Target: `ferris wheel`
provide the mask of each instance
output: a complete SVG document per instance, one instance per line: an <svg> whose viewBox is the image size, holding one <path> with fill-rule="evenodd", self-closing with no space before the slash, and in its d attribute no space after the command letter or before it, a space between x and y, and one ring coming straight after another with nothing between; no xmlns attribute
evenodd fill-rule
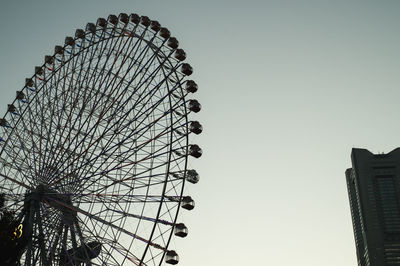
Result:
<svg viewBox="0 0 400 266"><path fill-rule="evenodd" d="M199 181L198 172L188 168L188 158L198 158L203 154L200 146L189 142L189 135L202 133L202 126L198 121L188 119L201 110L201 104L190 96L198 89L197 83L186 78L192 74L192 67L184 62L186 55L168 29L145 16L121 14L111 15L107 19L99 18L96 24L88 23L85 29L77 29L74 37L65 37L65 45L55 46L54 55L45 56L43 65L35 67L34 75L26 80L24 88L16 93L16 98L8 107L8 111L0 121L0 192L5 198L4 208L13 213L16 223L13 242L18 251L12 259L18 260L21 265L146 265L177 264L179 260L177 253L168 248L172 237L185 237L189 229L177 219L180 208L192 210L195 204L192 198L184 194L185 181L195 184Z"/></svg>

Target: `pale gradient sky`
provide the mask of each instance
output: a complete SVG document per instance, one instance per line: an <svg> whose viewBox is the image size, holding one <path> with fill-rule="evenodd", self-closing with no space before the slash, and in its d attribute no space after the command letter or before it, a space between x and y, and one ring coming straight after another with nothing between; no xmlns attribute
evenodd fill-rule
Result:
<svg viewBox="0 0 400 266"><path fill-rule="evenodd" d="M356 266L355 247L344 173L345 169L350 166L351 147L367 148L374 152L388 152L400 145L399 99L400 69L400 1L392 0L382 1L326 0L304 1L293 0L259 1L199 1L71 0L67 1L51 0L1 0L0 5L0 112L5 112L7 104L15 98L15 92L23 87L25 78L33 74L34 66L42 64L44 55L53 53L54 46L63 42L65 36L74 34L74 30L109 14L136 13L157 20L177 37L195 71L193 77L199 85L199 91L195 97L202 103L203 109L196 117L204 125L204 134L192 139L204 149L203 158L191 161L191 165L202 175L199 184L187 186L187 193L196 200L196 208L191 212L181 212L180 218L190 229L188 238L174 240L171 245L179 253L182 266L219 265Z"/></svg>

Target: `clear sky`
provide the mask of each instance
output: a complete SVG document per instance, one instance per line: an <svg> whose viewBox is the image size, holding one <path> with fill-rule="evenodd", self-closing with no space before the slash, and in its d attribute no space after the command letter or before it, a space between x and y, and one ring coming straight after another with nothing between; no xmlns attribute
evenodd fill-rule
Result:
<svg viewBox="0 0 400 266"><path fill-rule="evenodd" d="M181 212L180 218L189 228L188 238L174 240L171 245L180 255L182 266L216 265L356 266L356 255L344 171L350 164L351 147L367 148L374 152L388 152L400 145L399 99L400 69L400 1L309 0L243 1L199 1L71 0L67 1L49 0L1 0L0 5L0 112L5 112L7 104L15 98L15 92L23 87L25 78L32 76L35 65L41 65L45 54L52 54L55 45L63 42L65 36L74 34L75 30L110 14L137 13L157 20L177 37L195 71L193 77L199 85L199 91L195 97L202 103L203 109L196 117L204 125L204 134L192 139L204 149L203 157L190 163L202 175L198 185L188 185L187 193L196 200L196 208L191 212Z"/></svg>

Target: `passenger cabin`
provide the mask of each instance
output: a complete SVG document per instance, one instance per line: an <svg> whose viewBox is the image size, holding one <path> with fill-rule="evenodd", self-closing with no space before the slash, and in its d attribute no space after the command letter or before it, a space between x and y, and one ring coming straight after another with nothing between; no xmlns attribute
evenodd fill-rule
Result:
<svg viewBox="0 0 400 266"><path fill-rule="evenodd" d="M186 75L189 76L193 73L193 69L189 64L185 63L183 64L182 64L181 68L181 72Z"/></svg>
<svg viewBox="0 0 400 266"><path fill-rule="evenodd" d="M182 237L182 238L187 236L188 234L188 229L183 223L179 223L175 225L175 227L174 232L175 236Z"/></svg>
<svg viewBox="0 0 400 266"><path fill-rule="evenodd" d="M174 57L180 61L182 61L186 59L186 54L183 49L177 49L174 54Z"/></svg>
<svg viewBox="0 0 400 266"><path fill-rule="evenodd" d="M188 105L188 109L196 113L200 111L201 109L201 105L197 100L193 99L191 99L190 101L189 99Z"/></svg>
<svg viewBox="0 0 400 266"><path fill-rule="evenodd" d="M25 94L21 91L17 91L16 93L16 97L18 100L22 100L25 99Z"/></svg>
<svg viewBox="0 0 400 266"><path fill-rule="evenodd" d="M192 169L191 170L187 170L186 176L186 180L191 183L195 184L199 182L199 175L196 170Z"/></svg>
<svg viewBox="0 0 400 266"><path fill-rule="evenodd" d="M159 35L165 39L169 38L170 36L170 31L166 28L162 27L160 30L159 34L161 34Z"/></svg>
<svg viewBox="0 0 400 266"><path fill-rule="evenodd" d="M165 257L165 262L168 264L176 265L179 261L179 257L177 253L175 251L171 250L172 251L167 251Z"/></svg>
<svg viewBox="0 0 400 266"><path fill-rule="evenodd" d="M197 121L192 121L189 126L189 130L197 135L201 133L203 129L202 125Z"/></svg>
<svg viewBox="0 0 400 266"><path fill-rule="evenodd" d="M174 37L170 37L168 40L167 45L173 49L177 49L179 45L179 44L178 40Z"/></svg>
<svg viewBox="0 0 400 266"><path fill-rule="evenodd" d="M202 150L198 145L194 144L192 144L191 146L190 144L189 151L189 155L194 156L192 157L198 158L202 156Z"/></svg>
<svg viewBox="0 0 400 266"><path fill-rule="evenodd" d="M196 81L191 80L187 80L186 85L186 90L191 93L193 93L197 91L198 89L198 85L194 82Z"/></svg>
<svg viewBox="0 0 400 266"><path fill-rule="evenodd" d="M161 26L159 22L157 21L151 21L151 26L150 26L153 31L158 32L160 30Z"/></svg>
<svg viewBox="0 0 400 266"><path fill-rule="evenodd" d="M16 111L16 107L12 104L8 104L8 112L13 113L17 112Z"/></svg>
<svg viewBox="0 0 400 266"><path fill-rule="evenodd" d="M195 205L195 203L193 199L189 196L185 196L184 198L183 196L182 203L181 207L187 210L191 210L194 209Z"/></svg>
<svg viewBox="0 0 400 266"><path fill-rule="evenodd" d="M119 20L126 24L129 22L129 16L125 13L120 13L119 16Z"/></svg>

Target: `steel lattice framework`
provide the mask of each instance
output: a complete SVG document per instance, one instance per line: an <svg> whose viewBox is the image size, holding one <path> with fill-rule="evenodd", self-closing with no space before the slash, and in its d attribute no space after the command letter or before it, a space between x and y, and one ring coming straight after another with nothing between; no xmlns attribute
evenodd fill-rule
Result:
<svg viewBox="0 0 400 266"><path fill-rule="evenodd" d="M22 265L126 265L132 263L138 265L160 265L163 261L174 264L178 263L178 255L167 247L173 235L185 237L188 229L181 223L177 223L179 208L192 209L195 202L188 196L183 196L185 181L197 183L198 175L196 171L187 169L188 156L199 158L203 152L198 146L189 143L189 133L201 134L202 127L198 121L189 121L188 114L199 111L201 107L197 101L188 99L188 94L197 91L196 82L186 79L192 72L190 65L183 62L186 56L184 51L178 48L178 41L156 21L144 16L120 14L98 19L96 24L88 23L85 30L78 29L74 37L66 37L64 46L56 46L54 55L45 57L45 63L35 68L35 74L26 80L26 86L21 90L0 122L0 192L6 195L6 208L13 211L24 229L22 238L25 242L21 259Z"/></svg>

